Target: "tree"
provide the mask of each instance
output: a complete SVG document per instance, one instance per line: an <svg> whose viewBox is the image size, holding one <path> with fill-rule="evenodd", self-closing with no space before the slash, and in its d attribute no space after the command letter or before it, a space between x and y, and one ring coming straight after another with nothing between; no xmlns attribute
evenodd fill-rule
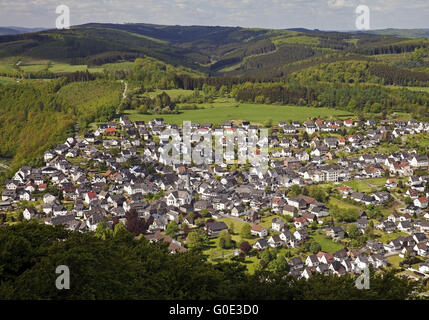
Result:
<svg viewBox="0 0 429 320"><path fill-rule="evenodd" d="M113 238L117 239L122 240L126 239L131 240L133 239L133 235L128 231L123 223L120 222L116 224L113 231Z"/></svg>
<svg viewBox="0 0 429 320"><path fill-rule="evenodd" d="M240 245L240 249L247 255L250 251L252 248L248 241L243 241Z"/></svg>
<svg viewBox="0 0 429 320"><path fill-rule="evenodd" d="M273 256L270 250L268 249L264 250L261 254L261 260L263 260L267 265L273 258Z"/></svg>
<svg viewBox="0 0 429 320"><path fill-rule="evenodd" d="M251 227L250 225L246 223L241 227L240 234L241 238L246 239L252 238L251 237Z"/></svg>
<svg viewBox="0 0 429 320"><path fill-rule="evenodd" d="M223 249L228 249L232 247L232 240L231 236L229 232L225 230L224 230L220 232L218 242L218 246Z"/></svg>
<svg viewBox="0 0 429 320"><path fill-rule="evenodd" d="M233 222L232 221L229 227L229 230L230 234L234 235L235 233L235 226Z"/></svg>
<svg viewBox="0 0 429 320"><path fill-rule="evenodd" d="M190 249L198 250L202 249L202 242L200 237L198 233L194 231L190 233L189 233L186 240L186 243Z"/></svg>
<svg viewBox="0 0 429 320"><path fill-rule="evenodd" d="M274 269L274 271L280 273L289 272L290 267L289 266L286 260L286 258L284 254L280 254L282 255L278 255L276 259L271 262L272 269Z"/></svg>
<svg viewBox="0 0 429 320"><path fill-rule="evenodd" d="M142 105L138 108L138 112L141 114L146 114L148 111L148 107L146 105Z"/></svg>
<svg viewBox="0 0 429 320"><path fill-rule="evenodd" d="M288 194L288 196L297 196L301 194L301 189L298 185L294 184L291 188Z"/></svg>
<svg viewBox="0 0 429 320"><path fill-rule="evenodd" d="M316 254L322 250L321 245L315 241L311 243L310 247L310 251L314 254Z"/></svg>
<svg viewBox="0 0 429 320"><path fill-rule="evenodd" d="M348 234L351 239L357 239L360 235L360 233L355 223L351 223L353 224L350 224L347 231L348 231Z"/></svg>
<svg viewBox="0 0 429 320"><path fill-rule="evenodd" d="M105 240L108 238L114 237L113 236L113 231L111 228L107 227L105 223L101 222L97 225L95 232L95 236L103 240Z"/></svg>
<svg viewBox="0 0 429 320"><path fill-rule="evenodd" d="M146 229L146 224L144 220L140 219L136 211L132 209L131 211L126 214L126 229L137 236L145 232L147 228Z"/></svg>
<svg viewBox="0 0 429 320"><path fill-rule="evenodd" d="M171 237L175 237L175 236L179 230L178 223L177 225L176 221L172 221L167 225L166 232L165 231L166 235L167 235Z"/></svg>

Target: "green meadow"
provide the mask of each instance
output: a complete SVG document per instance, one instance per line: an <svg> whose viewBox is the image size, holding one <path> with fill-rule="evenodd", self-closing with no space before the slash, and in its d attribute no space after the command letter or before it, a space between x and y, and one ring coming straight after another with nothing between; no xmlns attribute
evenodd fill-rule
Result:
<svg viewBox="0 0 429 320"><path fill-rule="evenodd" d="M240 103L236 102L231 99L220 99L213 103L200 104L197 110L182 110L177 114L140 114L135 110L126 110L124 113L133 121L149 121L153 119L162 117L168 123L182 124L183 121L190 121L200 123L210 122L214 124L220 124L225 121L249 121L255 124L264 124L264 122L271 120L274 125L281 121L305 121L313 117L328 119L331 118L338 118L342 116L353 116L349 113L344 111L326 108L320 108L300 106L285 106L261 104Z"/></svg>

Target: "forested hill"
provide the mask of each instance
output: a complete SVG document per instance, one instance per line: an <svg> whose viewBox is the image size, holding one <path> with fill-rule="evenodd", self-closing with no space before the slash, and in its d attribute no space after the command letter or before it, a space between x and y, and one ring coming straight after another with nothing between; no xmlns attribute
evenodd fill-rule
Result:
<svg viewBox="0 0 429 320"><path fill-rule="evenodd" d="M316 275L307 280L294 278L285 272L273 273L258 271L252 276L245 272L246 267L237 262L213 264L208 262L201 252L190 250L184 253L168 254L166 243L152 244L142 236L136 239L134 234L129 233L122 223L117 224L113 232L106 233L99 227L95 233L70 232L61 227L54 227L33 222L0 228L0 299L51 299L55 300L102 299L110 300L121 299L138 299L181 300L192 299L215 300L304 300L393 299L398 300L415 298L420 289L417 284L396 276L393 272L371 273L370 290L358 290L355 285L355 277L349 274L341 277L334 276ZM57 275L55 271L58 265L65 265L71 269L70 290L57 290L54 285Z"/></svg>
<svg viewBox="0 0 429 320"><path fill-rule="evenodd" d="M15 57L30 57L34 59L45 59L83 65L97 66L107 63L126 60L132 61L138 56L149 56L175 66L183 66L213 75L280 77L288 73L288 66L303 61L311 64L313 58L325 58L327 54L354 55L365 56L365 60L383 54L401 54L413 52L418 48L429 48L429 39L410 39L404 31L404 36L396 36L384 34L325 32L301 29L281 30L231 27L183 26L170 26L143 24L86 24L66 30L49 30L33 33L0 36L0 59Z"/></svg>

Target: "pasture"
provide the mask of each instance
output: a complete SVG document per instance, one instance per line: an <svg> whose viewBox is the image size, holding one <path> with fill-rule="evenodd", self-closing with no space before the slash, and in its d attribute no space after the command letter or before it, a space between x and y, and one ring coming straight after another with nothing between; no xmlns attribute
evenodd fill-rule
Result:
<svg viewBox="0 0 429 320"><path fill-rule="evenodd" d="M185 121L190 121L198 123L203 123L210 122L214 124L220 124L226 121L249 121L254 124L262 125L265 122L271 120L274 125L281 121L304 121L316 117L320 119L336 119L342 116L351 117L350 113L343 111L334 109L299 106L287 106L260 104L238 103L231 99L220 99L212 103L204 103L198 105L199 110L183 110L176 114L140 114L135 110L127 110L123 112L133 121L149 121L160 117L164 118L167 123L181 124Z"/></svg>

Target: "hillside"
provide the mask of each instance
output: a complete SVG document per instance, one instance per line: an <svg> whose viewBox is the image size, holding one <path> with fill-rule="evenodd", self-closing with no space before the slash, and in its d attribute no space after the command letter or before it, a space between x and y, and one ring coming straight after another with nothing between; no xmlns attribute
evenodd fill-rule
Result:
<svg viewBox="0 0 429 320"><path fill-rule="evenodd" d="M340 113L375 113L384 117L395 112L404 112L420 119L429 117L429 93L403 89L397 90L390 87L429 87L429 38L410 38L411 31L404 32L352 33L297 29L281 30L232 27L186 26L174 26L143 24L108 24L92 23L65 30L49 30L0 36L0 157L8 159L14 167L36 160L45 149L63 141L77 121L82 132L93 122L110 120L124 110L135 117L156 117L162 113L179 122L185 115L192 119L200 119L210 115L219 120L234 114L237 119L251 118L252 114L263 114L263 120L275 119L278 111L263 113L272 109L272 104L288 105L294 107L313 107L300 115L320 108L331 108ZM182 96L159 99L163 90L182 90L195 91L191 98ZM159 91L158 101L144 98L144 93ZM129 85L126 99L121 99L124 88L123 81ZM203 110L217 106L226 108L222 115L221 109ZM225 97L229 103L217 103ZM318 117L321 112L312 111Z"/></svg>
<svg viewBox="0 0 429 320"><path fill-rule="evenodd" d="M366 60L373 56L381 54L396 54L412 52L417 48L429 47L429 39L409 39L407 34L398 33L400 37L384 34L325 32L298 29L290 30L278 30L232 27L170 26L143 24L88 24L73 27L69 30L47 30L35 33L0 36L0 60L11 59L16 62L23 58L60 62L78 65L98 66L119 61L133 61L136 57L149 56L174 66L183 66L211 75L274 77L281 77L288 73L286 69L290 64L315 58L326 59L326 55L334 53L344 56L354 54Z"/></svg>

